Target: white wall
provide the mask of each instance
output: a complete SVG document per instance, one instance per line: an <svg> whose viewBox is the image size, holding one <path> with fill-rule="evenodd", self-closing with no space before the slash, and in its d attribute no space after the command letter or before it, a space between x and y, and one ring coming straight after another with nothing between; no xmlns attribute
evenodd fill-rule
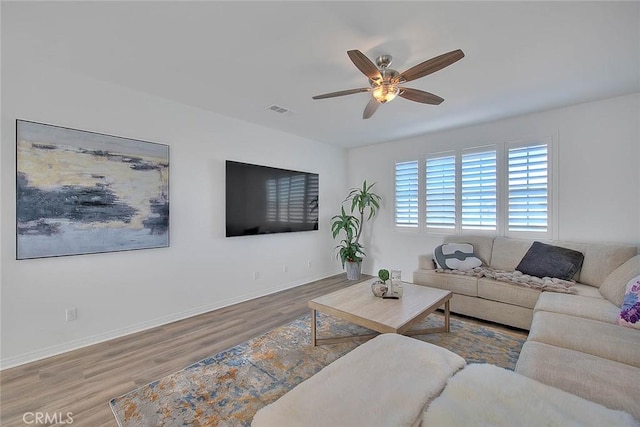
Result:
<svg viewBox="0 0 640 427"><path fill-rule="evenodd" d="M372 273L381 268L402 268L404 280L411 280L413 270L417 268L418 254L428 253L443 240L441 235L396 231L393 225L394 165L396 161L419 160L427 153L537 137L552 136L557 137L558 159L558 238L563 240L630 243L640 246L640 131L640 93L587 103L520 117L351 150L348 157L349 181L354 186L364 179L378 182L376 188L385 201L385 208L368 227L372 232L367 244L369 256L363 267L364 272Z"/></svg>
<svg viewBox="0 0 640 427"><path fill-rule="evenodd" d="M328 228L329 220L346 194L346 151L330 146L246 123L70 73L23 57L19 46L3 46L2 58L1 207L1 361L4 368L206 311L339 273L342 268L333 258L333 242ZM171 243L169 248L31 260L15 260L15 119L22 119L161 143L170 145L170 163ZM228 159L314 172L320 175L320 231L277 235L230 238L224 238L224 163ZM78 320L65 322L65 308L78 307ZM258 280L253 279L253 271L260 273Z"/></svg>

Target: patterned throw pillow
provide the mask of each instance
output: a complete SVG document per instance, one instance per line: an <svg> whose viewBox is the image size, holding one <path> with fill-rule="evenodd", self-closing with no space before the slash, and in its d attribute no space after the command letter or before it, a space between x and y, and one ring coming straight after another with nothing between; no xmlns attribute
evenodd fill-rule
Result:
<svg viewBox="0 0 640 427"><path fill-rule="evenodd" d="M640 276L637 276L629 281L626 286L626 291L620 314L619 315L617 321L619 325L640 329Z"/></svg>
<svg viewBox="0 0 640 427"><path fill-rule="evenodd" d="M475 256L473 246L467 243L448 243L436 247L434 251L434 257L437 267L443 269L469 270L482 265L482 261Z"/></svg>

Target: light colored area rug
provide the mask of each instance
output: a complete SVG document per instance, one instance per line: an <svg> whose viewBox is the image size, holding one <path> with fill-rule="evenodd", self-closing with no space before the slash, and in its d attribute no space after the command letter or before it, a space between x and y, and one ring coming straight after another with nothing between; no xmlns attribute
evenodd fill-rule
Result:
<svg viewBox="0 0 640 427"><path fill-rule="evenodd" d="M256 411L274 401L289 390L341 356L352 350L364 341L359 341L314 347L310 343L310 316L307 315L228 350L194 364L180 371L110 401L111 406L119 426L249 426ZM414 337L448 349L462 356L469 363L490 363L513 370L526 336L525 332L489 326L471 319L451 317L451 333L432 334ZM333 317L318 314L318 337L341 334L362 334L370 331ZM443 316L437 313L430 316L418 328L438 326L443 323Z"/></svg>

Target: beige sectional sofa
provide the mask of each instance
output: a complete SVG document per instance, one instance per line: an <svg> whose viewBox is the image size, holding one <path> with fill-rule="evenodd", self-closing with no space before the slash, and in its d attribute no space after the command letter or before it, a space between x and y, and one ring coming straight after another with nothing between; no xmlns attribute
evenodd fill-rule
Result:
<svg viewBox="0 0 640 427"><path fill-rule="evenodd" d="M575 275L577 294L544 292L490 279L437 272L430 255L419 256L419 269L414 272L414 283L452 290L451 310L458 313L530 330L519 357L515 371L520 374L613 409L624 410L640 421L640 405L636 402L640 392L640 330L621 326L617 322L627 282L640 274L640 257L636 246L553 241L549 243L583 252L584 258L582 267ZM445 243L471 243L474 247L476 255L492 268L507 270L515 269L533 241L497 237L460 235L446 237Z"/></svg>
<svg viewBox="0 0 640 427"><path fill-rule="evenodd" d="M624 410L640 421L640 406L637 399L640 394L640 330L618 325L617 319L622 301L622 295L626 282L640 274L640 254L626 262L606 278L601 288L602 297L589 297L543 292L534 308L533 322L528 338L521 351L515 372L611 408Z"/></svg>
<svg viewBox="0 0 640 427"><path fill-rule="evenodd" d="M452 291L454 295L451 301L451 311L458 313L523 329L530 329L533 318L534 308L542 291L488 278L443 273L436 271L432 253L419 255L419 268L413 272L413 283ZM638 248L634 246L622 245L554 241L546 243L579 251L585 255L582 267L574 277L578 296L602 298L598 289L608 275L630 258L637 254ZM503 237L466 235L445 236L444 243L469 243L473 245L476 256L482 260L485 265L496 270L514 271L532 244L534 240L514 239Z"/></svg>

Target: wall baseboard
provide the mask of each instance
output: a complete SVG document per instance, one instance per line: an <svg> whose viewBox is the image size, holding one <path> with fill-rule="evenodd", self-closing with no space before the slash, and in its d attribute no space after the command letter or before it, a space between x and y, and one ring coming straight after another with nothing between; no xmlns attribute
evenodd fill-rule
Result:
<svg viewBox="0 0 640 427"><path fill-rule="evenodd" d="M207 305L161 317L149 321L138 323L133 325L80 339L7 358L0 360L0 370L4 370L33 362L118 338L150 329L226 307L303 285L314 281L333 276L340 272L332 271L301 279L302 281L290 282L280 286L227 299L214 304Z"/></svg>

